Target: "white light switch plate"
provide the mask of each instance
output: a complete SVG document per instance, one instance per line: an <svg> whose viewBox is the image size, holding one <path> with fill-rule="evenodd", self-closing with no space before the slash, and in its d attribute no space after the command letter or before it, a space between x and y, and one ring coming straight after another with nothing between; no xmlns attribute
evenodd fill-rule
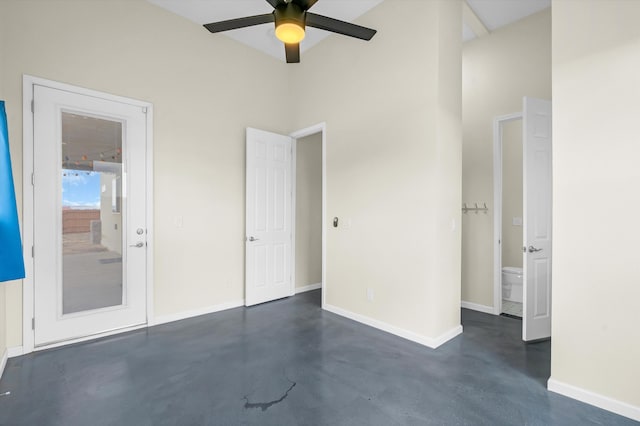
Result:
<svg viewBox="0 0 640 426"><path fill-rule="evenodd" d="M521 217L513 217L512 220L512 225L515 226L522 226L523 224L523 218Z"/></svg>

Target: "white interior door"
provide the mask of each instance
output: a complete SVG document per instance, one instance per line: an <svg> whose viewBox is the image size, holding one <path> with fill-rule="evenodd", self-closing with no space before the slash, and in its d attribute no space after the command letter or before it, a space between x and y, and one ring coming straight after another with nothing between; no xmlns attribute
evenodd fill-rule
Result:
<svg viewBox="0 0 640 426"><path fill-rule="evenodd" d="M39 85L34 85L34 333L34 344L39 346L146 323L146 118L142 107Z"/></svg>
<svg viewBox="0 0 640 426"><path fill-rule="evenodd" d="M548 338L551 336L551 307L552 233L552 110L550 101L524 97L523 113L524 173L523 177L524 193L524 262L523 323L523 341L530 341Z"/></svg>
<svg viewBox="0 0 640 426"><path fill-rule="evenodd" d="M292 181L291 170L292 138L247 127L246 138L246 261L245 304L249 306L293 295L294 291L291 275L292 255Z"/></svg>

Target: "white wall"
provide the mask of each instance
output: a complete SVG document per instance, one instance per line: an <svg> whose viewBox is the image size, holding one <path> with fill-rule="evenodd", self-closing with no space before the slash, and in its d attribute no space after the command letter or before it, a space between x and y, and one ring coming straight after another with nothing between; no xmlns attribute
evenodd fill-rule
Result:
<svg viewBox="0 0 640 426"><path fill-rule="evenodd" d="M566 384L578 388L578 396L584 398L586 391L618 401L628 406L605 401L608 405L625 408L627 414L640 421L640 308L640 263L638 257L640 194L640 129L637 124L640 116L640 30L640 1L562 0L553 3L553 78L554 140L553 147L554 201L553 218L554 226L552 360L550 385L567 392Z"/></svg>
<svg viewBox="0 0 640 426"><path fill-rule="evenodd" d="M297 140L296 145L296 221L295 286L298 288L321 283L322 279L322 133L317 133Z"/></svg>
<svg viewBox="0 0 640 426"><path fill-rule="evenodd" d="M242 300L244 296L244 128L250 126L283 133L290 131L284 110L289 92L285 86L271 83L280 79L286 81L290 68L285 64L220 35L213 35L197 25L141 0L79 1L11 1L2 1L4 24L1 31L8 43L4 44L2 85L7 102L16 188L21 205L22 175L22 75L27 74L148 101L154 103L155 231L155 312L160 316ZM7 285L8 346L20 346L22 339L21 282ZM185 226L177 228L173 219L183 216Z"/></svg>
<svg viewBox="0 0 640 426"><path fill-rule="evenodd" d="M304 108L298 108L296 129L325 121L327 126L327 250L326 303L344 311L413 333L428 340L459 328L460 274L460 194L461 138L460 123L461 39L461 3L457 1L405 1L387 0L359 19L358 23L378 30L378 34L369 42L333 35L303 55L295 83L305 94ZM341 225L335 229L330 222L338 216ZM367 301L367 288L374 293L374 301Z"/></svg>
<svg viewBox="0 0 640 426"><path fill-rule="evenodd" d="M551 15L548 9L496 31L487 36L465 43L463 49L463 138L462 201L470 205L486 202L489 209L488 214L462 214L462 300L486 306L493 306L493 117L522 111L522 97L527 96L551 99Z"/></svg>
<svg viewBox="0 0 640 426"><path fill-rule="evenodd" d="M502 123L502 156L503 162L502 227L502 266L518 267L522 268L523 264L522 248L523 244L523 225L514 225L514 218L522 219L523 215L523 156L522 133L522 120L513 120Z"/></svg>

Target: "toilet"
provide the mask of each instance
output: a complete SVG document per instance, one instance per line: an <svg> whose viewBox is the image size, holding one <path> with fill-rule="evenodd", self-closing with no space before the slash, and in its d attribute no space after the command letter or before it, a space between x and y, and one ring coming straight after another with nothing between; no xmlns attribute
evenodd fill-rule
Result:
<svg viewBox="0 0 640 426"><path fill-rule="evenodd" d="M516 267L502 267L502 299L522 303L523 299L523 269Z"/></svg>

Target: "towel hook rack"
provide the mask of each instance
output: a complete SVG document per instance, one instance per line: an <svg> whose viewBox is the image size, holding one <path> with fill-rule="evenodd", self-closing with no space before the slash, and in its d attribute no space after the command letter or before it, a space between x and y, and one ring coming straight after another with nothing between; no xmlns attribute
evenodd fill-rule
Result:
<svg viewBox="0 0 640 426"><path fill-rule="evenodd" d="M463 203L462 210L463 213L466 214L469 212L474 212L477 214L481 211L487 214L488 210L488 208L486 202L482 203L483 205L482 207L478 206L478 202L474 202L474 207L469 207L468 208L467 203Z"/></svg>

